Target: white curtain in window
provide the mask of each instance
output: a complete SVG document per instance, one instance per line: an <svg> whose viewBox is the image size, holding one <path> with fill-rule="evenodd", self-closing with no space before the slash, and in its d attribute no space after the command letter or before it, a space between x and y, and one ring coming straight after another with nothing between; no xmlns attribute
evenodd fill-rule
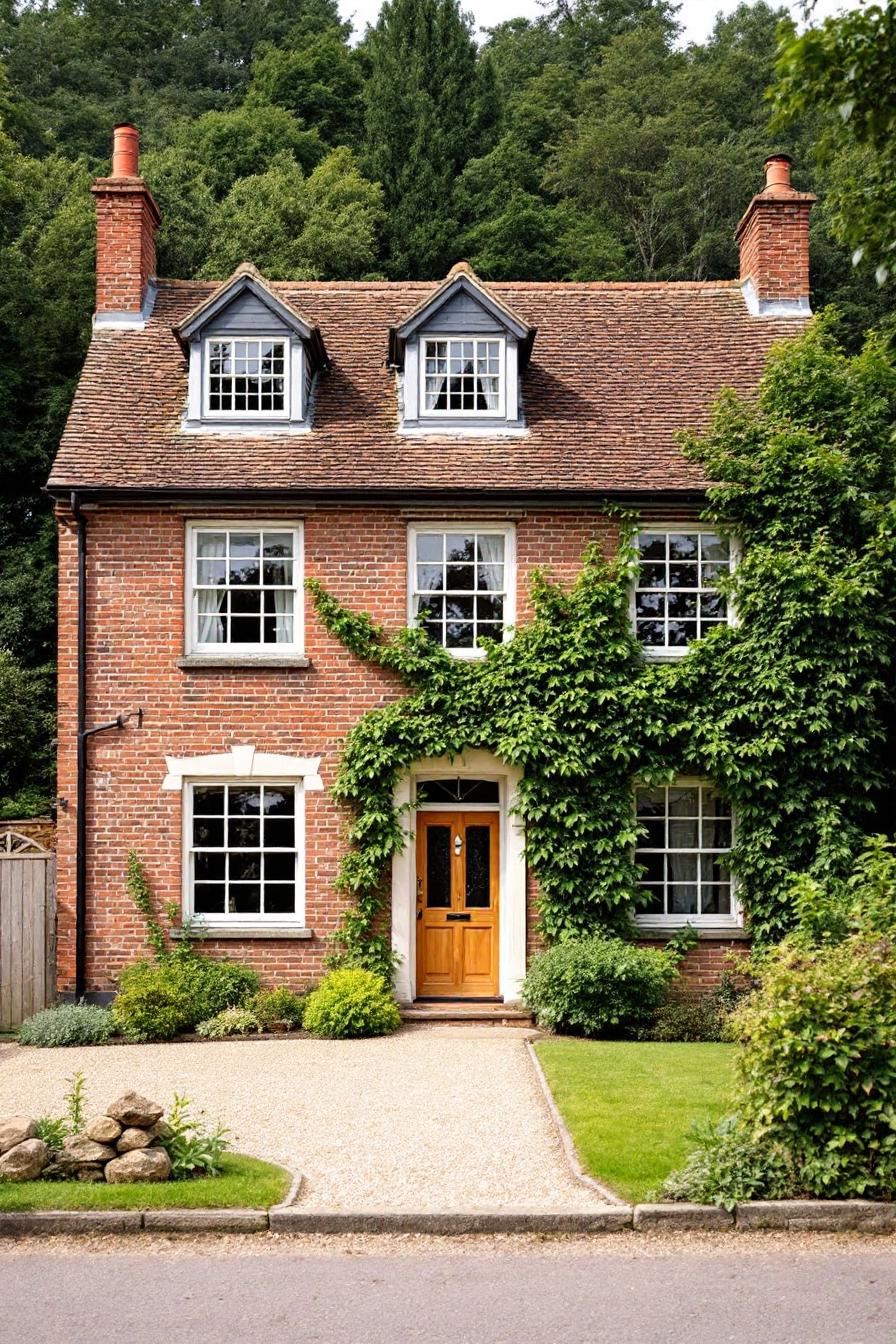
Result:
<svg viewBox="0 0 896 1344"><path fill-rule="evenodd" d="M478 546L480 577L478 587L486 586L489 591L503 591L504 536L500 534L478 534Z"/></svg>
<svg viewBox="0 0 896 1344"><path fill-rule="evenodd" d="M225 620L221 619L220 614L226 608L226 588L200 588L198 592L198 642L202 644L212 644L225 642ZM226 555L227 543L226 534L201 533L197 538L197 555L202 560L223 559ZM200 564L197 577L201 580L205 577L202 571L204 567Z"/></svg>
<svg viewBox="0 0 896 1344"><path fill-rule="evenodd" d="M293 640L293 609L294 595L291 589L280 588L274 590L274 602L276 617L276 643L281 644L291 644Z"/></svg>
<svg viewBox="0 0 896 1344"><path fill-rule="evenodd" d="M226 589L203 589L198 591L198 643L203 644L213 644L225 642L225 621L220 614L226 607Z"/></svg>

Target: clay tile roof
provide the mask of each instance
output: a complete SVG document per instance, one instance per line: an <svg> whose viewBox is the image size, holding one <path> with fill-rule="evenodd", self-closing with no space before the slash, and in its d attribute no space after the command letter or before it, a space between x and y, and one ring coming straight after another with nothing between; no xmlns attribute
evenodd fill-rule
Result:
<svg viewBox="0 0 896 1344"><path fill-rule="evenodd" d="M677 442L679 431L705 426L712 401L724 385L747 395L754 389L771 344L802 330L802 318L752 318L736 283L494 283L487 291L539 333L522 384L527 431L522 436L464 437L464 432L410 437L398 432L396 373L387 366L388 332L438 291L438 284L419 282L277 282L268 286L275 295L321 330L332 366L317 380L313 428L308 432L274 437L184 433L181 426L187 395L187 364L173 330L220 289L216 283L160 281L154 312L144 331L96 329L49 483L53 490L198 491L386 492L419 496L427 492L532 493L695 492L706 484L697 466L684 460Z"/></svg>

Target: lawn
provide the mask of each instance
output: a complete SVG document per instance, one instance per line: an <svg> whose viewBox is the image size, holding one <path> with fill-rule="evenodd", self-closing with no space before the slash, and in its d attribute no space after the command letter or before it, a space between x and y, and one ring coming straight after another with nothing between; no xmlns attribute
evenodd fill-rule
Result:
<svg viewBox="0 0 896 1344"><path fill-rule="evenodd" d="M250 1207L264 1209L284 1199L292 1179L284 1169L241 1154L228 1154L221 1159L222 1172L221 1176L179 1181L122 1185L45 1181L14 1183L0 1182L0 1212L16 1212L34 1210L204 1208Z"/></svg>
<svg viewBox="0 0 896 1344"><path fill-rule="evenodd" d="M536 1043L537 1055L586 1170L632 1202L644 1201L682 1160L691 1147L688 1132L694 1119L717 1119L728 1110L735 1046L721 1044L645 1043L549 1039Z"/></svg>

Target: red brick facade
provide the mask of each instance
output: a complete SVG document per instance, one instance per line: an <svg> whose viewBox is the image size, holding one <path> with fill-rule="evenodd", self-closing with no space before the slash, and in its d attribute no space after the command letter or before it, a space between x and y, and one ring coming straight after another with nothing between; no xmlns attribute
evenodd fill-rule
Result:
<svg viewBox="0 0 896 1344"><path fill-rule="evenodd" d="M156 273L156 235L160 221L159 210L146 184L141 177L99 179L92 188L96 202L97 228L97 314L140 314L149 281Z"/></svg>

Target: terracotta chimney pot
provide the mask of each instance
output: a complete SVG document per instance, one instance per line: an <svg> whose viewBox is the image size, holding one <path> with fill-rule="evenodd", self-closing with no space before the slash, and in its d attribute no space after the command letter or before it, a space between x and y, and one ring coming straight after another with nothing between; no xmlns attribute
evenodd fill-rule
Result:
<svg viewBox="0 0 896 1344"><path fill-rule="evenodd" d="M115 178L124 177L135 177L139 175L139 132L133 125L126 123L116 124L113 133L113 147L111 177Z"/></svg>
<svg viewBox="0 0 896 1344"><path fill-rule="evenodd" d="M791 187L791 170L792 160L790 156L785 154L777 154L770 157L765 161L766 179L766 187L773 187L780 186Z"/></svg>

